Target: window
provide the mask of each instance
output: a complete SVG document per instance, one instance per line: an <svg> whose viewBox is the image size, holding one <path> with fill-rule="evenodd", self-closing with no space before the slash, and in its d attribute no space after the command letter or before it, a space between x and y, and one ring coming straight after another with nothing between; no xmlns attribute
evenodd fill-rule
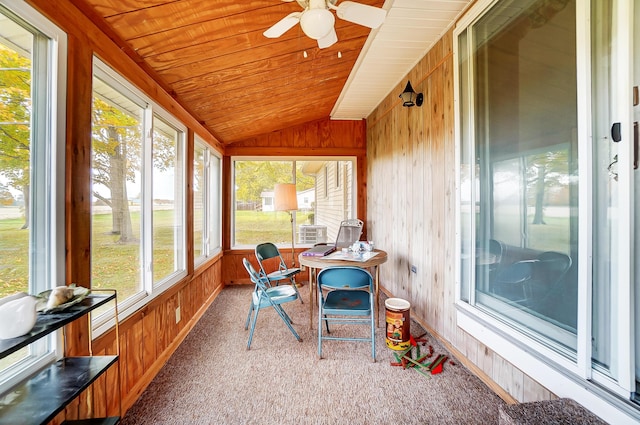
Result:
<svg viewBox="0 0 640 425"><path fill-rule="evenodd" d="M153 121L153 133L152 156L153 170L152 181L153 239L152 243L153 249L152 263L154 284L160 283L175 275L175 273L185 270L185 249L184 222L185 218L183 196L185 186L183 166L184 162L183 153L184 137L185 131L179 130L170 122L155 114Z"/></svg>
<svg viewBox="0 0 640 425"><path fill-rule="evenodd" d="M194 232L194 255L195 265L200 263L221 249L221 159L215 152L196 136L194 155Z"/></svg>
<svg viewBox="0 0 640 425"><path fill-rule="evenodd" d="M144 302L147 296L165 289L186 273L185 254L184 157L186 128L164 111L157 107L143 94L98 59L94 58L92 122L92 237L91 244L92 266L92 288L118 289L120 309L124 314ZM104 324L109 315L104 315L96 318L96 323Z"/></svg>
<svg viewBox="0 0 640 425"><path fill-rule="evenodd" d="M142 221L143 183L141 178L144 140L143 138L147 103L113 79L99 67L95 68L93 82L92 139L92 151L93 185L91 255L93 288L117 289L120 302L143 292L142 257L143 226ZM123 267L123 258L127 258L128 267Z"/></svg>
<svg viewBox="0 0 640 425"><path fill-rule="evenodd" d="M286 160L234 158L233 163L234 194L233 221L233 247L251 246L268 241L284 246L291 246L291 228L290 217L287 212L274 210L273 196L276 183L295 183L298 195L298 210L293 214L296 237L296 243L314 243L306 235L307 226L312 225L325 228L326 232L318 232L327 235L327 241L335 240L340 222L346 218L356 218L356 207L353 202L355 186L355 159L347 158L339 160L344 164L343 172L347 174L344 180L347 184L335 187L337 167L338 162L321 158L303 158ZM315 227L311 233L317 234Z"/></svg>
<svg viewBox="0 0 640 425"><path fill-rule="evenodd" d="M23 2L14 2L9 6L0 0L0 117L0 242L3 254L0 259L0 298L19 292L37 294L64 282L64 193L65 87L66 35ZM54 358L55 343L52 337L24 348L0 361L0 393L14 382L31 373Z"/></svg>
<svg viewBox="0 0 640 425"><path fill-rule="evenodd" d="M464 62L460 83L461 91L469 96L461 119L471 129L464 139L461 185L470 196L462 200L464 239L463 267L466 276L465 299L474 300L476 305L512 323L515 327L551 340L574 353L576 348L578 239L577 216L577 164L575 135L577 126L576 77L575 5L571 2L542 21L532 21L538 1L529 7L514 9L506 20L503 8L488 11L461 35L459 51ZM545 47L552 38L555 55L549 55ZM474 252L474 262L468 254Z"/></svg>

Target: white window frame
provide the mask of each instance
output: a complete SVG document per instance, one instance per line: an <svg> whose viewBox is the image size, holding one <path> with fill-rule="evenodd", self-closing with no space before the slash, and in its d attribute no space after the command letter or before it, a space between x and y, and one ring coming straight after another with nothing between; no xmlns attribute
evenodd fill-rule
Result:
<svg viewBox="0 0 640 425"><path fill-rule="evenodd" d="M151 101L153 115L160 119L177 131L176 159L180 164L180 169L175 171L175 177L182 186L181 191L176 190L174 202L179 204L176 209L180 222L176 227L176 232L174 244L180 245L174 253L177 269L157 282L153 282L153 261L152 257L153 249L153 214L149 214L150 218L143 220L143 237L146 243L149 238L151 250L144 250L147 255L148 267L145 267L145 274L150 273L144 279L149 278L153 287L152 292L162 292L169 288L179 280L187 275L186 258L186 164L186 143L187 127L166 111ZM148 207L147 211L153 212L152 198L153 188L153 172L144 172L145 188L149 188L148 194L143 203ZM151 148L149 152L145 152L145 166L148 157L150 168L147 169L153 170ZM154 143L150 140L147 146L152 147ZM153 130L148 134L152 136Z"/></svg>
<svg viewBox="0 0 640 425"><path fill-rule="evenodd" d="M143 145L141 175L142 196L141 205L144 212L152 212L152 206L153 183L152 140L153 130L152 125L154 115L178 131L178 143L176 155L182 162L179 170L175 170L176 176L182 183L183 189L175 195L180 197L179 213L181 222L179 234L176 240L182 246L174 253L179 256L178 260L179 268L158 282L153 283L153 227L152 214L142 214L141 230L142 291L124 300L118 300L118 320L122 321L187 276L186 249L186 163L187 127L180 121L161 107L147 95L137 88L105 62L94 55L93 73L113 87L124 92L136 103L144 109L143 127ZM106 313L94 316L92 321L94 338L98 337L109 330L114 326L114 310L110 309Z"/></svg>
<svg viewBox="0 0 640 425"><path fill-rule="evenodd" d="M313 156L296 156L276 157L266 156L262 157L248 156L235 156L231 158L231 188L235 188L235 161L289 161L293 162L314 161L326 161L323 167L325 198L328 197L328 187L331 183L327 179L328 173L327 169L330 163L337 164L338 161L350 161L353 165L353 173L351 184L351 193L353 197L352 207L349 216L352 217L357 217L357 202L354 201L358 199L357 187L357 157L353 156L335 157ZM235 244L235 207L236 203L235 194L235 190L232 190L232 199L229 208L231 219L231 239L232 245L231 249L244 249L256 247L254 245L241 245ZM278 246L286 248L290 248L292 243L286 242ZM294 169L292 178L296 178ZM300 247L301 245L296 243L295 246ZM294 225L298 225L296 223L294 217Z"/></svg>
<svg viewBox="0 0 640 425"><path fill-rule="evenodd" d="M44 103L45 110L32 110L32 134L37 132L37 136L33 138L32 143L36 143L43 139L44 146L40 146L32 169L43 170L32 182L32 191L43 195L39 197L32 196L31 212L36 212L31 221L32 230L39 228L45 229L42 233L30 235L30 244L37 243L47 247L39 252L41 266L33 270L34 259L30 258L30 277L29 288L30 292L40 292L64 283L65 279L64 237L65 215L64 194L65 170L67 51L67 34L24 2L14 2L0 0L0 5L49 39L46 51L47 69L45 75L36 75L35 68L32 77L32 84L38 76L46 80L43 91L48 97ZM45 340L34 343L35 357L29 357L20 361L6 370L2 375L1 393L51 362L62 357L62 332L58 331ZM43 66L34 60L32 66ZM47 115L43 118L38 115L43 112Z"/></svg>
<svg viewBox="0 0 640 425"><path fill-rule="evenodd" d="M222 158L219 153L210 146L201 138L197 135L194 136L194 145L202 149L204 153L203 182L203 207L202 255L194 258L194 267L201 265L213 256L218 254L221 250L221 229L222 225L221 220L221 206ZM218 167L214 167L212 163L213 160L217 160ZM217 211L213 210L217 207Z"/></svg>

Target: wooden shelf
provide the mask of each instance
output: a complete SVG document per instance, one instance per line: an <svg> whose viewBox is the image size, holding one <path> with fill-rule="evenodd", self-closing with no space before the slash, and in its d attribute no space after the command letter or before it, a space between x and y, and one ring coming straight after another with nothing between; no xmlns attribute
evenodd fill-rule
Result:
<svg viewBox="0 0 640 425"><path fill-rule="evenodd" d="M117 356L96 356L92 357L67 357L45 368L30 378L13 387L10 391L0 398L0 424L23 425L47 423L51 420L103 373L117 361Z"/></svg>
<svg viewBox="0 0 640 425"><path fill-rule="evenodd" d="M81 302L63 311L49 314L39 313L34 327L31 332L20 337L4 340L0 340L0 359L5 357L30 344L48 334L81 317L91 311L114 299L117 295L92 295L88 296Z"/></svg>

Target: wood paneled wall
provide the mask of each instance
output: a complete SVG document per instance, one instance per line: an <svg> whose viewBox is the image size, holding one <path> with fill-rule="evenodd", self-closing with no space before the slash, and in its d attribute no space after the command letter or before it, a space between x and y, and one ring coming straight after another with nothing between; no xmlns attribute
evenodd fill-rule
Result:
<svg viewBox="0 0 640 425"><path fill-rule="evenodd" d="M455 178L454 103L453 78L453 35L450 30L425 56L367 118L367 206L368 238L389 253L389 261L380 267L381 283L386 292L411 301L413 317L441 338L449 348L470 368L507 401L532 401L553 398L551 393L482 344L457 327L455 303L455 199L456 195ZM398 97L409 79L415 91L424 93L424 104L420 107L404 108ZM416 266L416 273L411 273L411 266Z"/></svg>
<svg viewBox="0 0 640 425"><path fill-rule="evenodd" d="M94 54L98 56L188 126L189 151L187 157L189 161L193 158L193 135L196 131L206 142L221 152L223 146L168 93L112 42L110 38L69 2L52 2L48 0L27 1L68 34L67 89L67 105L65 215L66 282L90 286L91 278L91 142L92 62ZM222 288L222 255L217 256L195 270L190 266L186 277L126 319L122 321L117 336L114 328L93 341L93 354L116 354L119 340L120 355L118 366L111 369L53 420L53 424L61 423L66 419L84 418L96 415L116 415L120 413L119 389L122 399L122 414L132 405L201 316ZM65 355L87 355L90 336L87 322L79 320L65 327ZM182 319L177 324L175 310L179 305ZM191 241L187 240L188 258L192 260ZM189 191L191 174L190 172L184 191ZM192 217L192 211L188 210L187 218ZM186 234L191 234L189 223Z"/></svg>

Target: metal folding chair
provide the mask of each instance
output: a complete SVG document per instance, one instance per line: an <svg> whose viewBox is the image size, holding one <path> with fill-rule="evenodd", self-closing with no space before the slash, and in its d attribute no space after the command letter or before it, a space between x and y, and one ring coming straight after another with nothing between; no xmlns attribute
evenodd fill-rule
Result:
<svg viewBox="0 0 640 425"><path fill-rule="evenodd" d="M318 356L322 359L322 343L327 340L348 341L357 341L370 342L373 361L375 362L375 310L373 278L369 272L364 269L357 267L343 266L345 267L331 267L323 269L318 273L317 282L319 307L318 314ZM330 336L329 323L334 324L363 325L370 327L370 337L345 336ZM323 334L323 321L326 328L327 335Z"/></svg>
<svg viewBox="0 0 640 425"><path fill-rule="evenodd" d="M264 308L273 307L278 314L298 341L303 341L292 326L292 321L288 315L283 309L282 304L296 300L298 296L297 292L289 285L271 287L266 277L257 272L246 258L243 258L243 264L255 286L252 296L251 304L245 324L245 331L251 323L250 333L247 345L247 350L250 349L259 311Z"/></svg>
<svg viewBox="0 0 640 425"><path fill-rule="evenodd" d="M301 297L299 297L299 292L295 280L295 276L302 271L299 267L287 267L281 254L275 244L268 242L266 243L258 244L255 249L255 254L261 269L262 274L264 274L270 283L274 283L277 285L282 281L289 281L299 298L301 303L304 303ZM276 266L270 268L267 264L272 259Z"/></svg>

